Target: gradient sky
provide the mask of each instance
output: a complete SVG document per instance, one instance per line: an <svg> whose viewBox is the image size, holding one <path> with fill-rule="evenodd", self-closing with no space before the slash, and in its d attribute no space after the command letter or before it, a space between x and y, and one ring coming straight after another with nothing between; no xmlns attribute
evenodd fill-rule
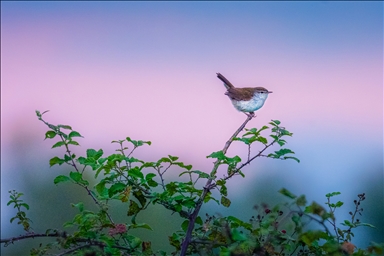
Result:
<svg viewBox="0 0 384 256"><path fill-rule="evenodd" d="M105 148L114 151L110 141L129 137L136 139L151 140L154 145L138 153L138 157L153 161L167 154L180 156L182 161L193 164L194 168L209 172L213 160L204 157L222 148L225 142L245 119L245 115L236 111L224 94L225 89L215 74L219 71L238 87L262 86L273 91L266 103L247 127L260 127L277 118L294 136L288 140L288 146L302 162L262 159L245 169L246 179L236 178L230 182L229 191L234 207L246 207L265 198L274 197L282 186L298 194L306 194L309 199L323 203L325 193L336 191L342 192L340 199L347 203L341 218L346 217L357 194L366 191L367 202L376 205L364 210L364 223L374 219L376 226L384 226L376 217L384 215L383 158L383 2L292 2L1 2L1 191L2 234L9 229L9 212L5 208L9 189L25 190L28 184L52 183L52 177L61 172L48 169L48 159L61 152L50 149L51 143L43 140L46 129L35 117L35 110L51 110L45 117L49 122L70 124L85 137L81 142L80 154L88 148ZM246 158L246 148L235 144L228 153ZM369 234L384 240L383 230L375 231L361 229L361 236ZM231 209L215 208L213 212L235 214ZM56 187L52 184L52 190L64 191L67 187ZM249 212L241 217L249 218ZM366 240L359 246L367 246Z"/></svg>

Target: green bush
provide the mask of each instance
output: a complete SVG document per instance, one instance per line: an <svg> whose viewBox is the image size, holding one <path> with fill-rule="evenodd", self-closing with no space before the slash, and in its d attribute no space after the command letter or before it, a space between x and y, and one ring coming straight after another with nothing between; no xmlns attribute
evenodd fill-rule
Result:
<svg viewBox="0 0 384 256"><path fill-rule="evenodd" d="M59 250L61 255L228 255L383 255L384 244L373 244L365 249L356 248L352 242L355 228L362 226L373 226L359 221L358 217L362 212L361 204L365 198L365 193L360 194L354 202L355 208L350 212L351 218L338 225L335 216L336 209L342 207L343 203L330 201L341 192L330 193L326 195L327 203L323 206L315 202L308 203L304 195L297 196L285 189L278 191L288 198L290 202L271 207L265 204L254 207L255 213L247 222L233 216L199 215L202 206L211 200L225 207L230 207L231 202L227 189L227 184L234 175L245 177L242 169L256 159L262 157L275 159L299 161L292 150L284 147L287 143L285 139L293 134L280 125L280 121L272 120L268 125L261 128L245 129L246 124L254 117L250 115L225 144L224 148L207 156L215 160L210 172L196 170L190 165L183 162L176 156L168 155L156 161L150 162L134 157L135 151L142 147L151 145L151 141L135 140L128 137L124 140L112 141L117 145L116 153L104 157L103 150L88 149L85 156L77 156L72 153L72 147L80 145L76 140L83 136L68 125L52 125L43 119L45 113L36 112L37 116L49 129L45 134L45 139L59 139L51 148L63 148L65 155L53 157L49 162L50 166L66 164L73 170L65 175L59 175L54 180L55 184L69 182L84 189L90 198L98 207L97 212L86 209L82 201L71 204L79 211L72 219L63 224L63 230L48 229L43 233L34 233L31 228L31 222L26 213L30 206L21 199L24 194L11 190L8 205L13 205L17 211L11 222L18 220L18 224L22 225L27 234L0 240L7 246L19 240L37 237L55 237L56 241L31 249L30 255L46 255ZM145 238L132 235L133 229L153 229L146 223L138 223L135 218L142 212L149 209L152 204L159 204L172 213L177 213L183 220L180 229L169 235L169 242L174 248L173 252L156 251ZM112 200L127 205L127 221L123 223L114 223L111 212ZM248 148L248 157L243 160L238 156L228 156L227 151L232 142L244 143ZM167 171L174 166L180 168L179 176L186 176L188 181L168 180ZM90 181L85 178L84 172L93 172L95 185L90 187ZM224 166L227 171L225 177L216 177L219 166ZM257 144L261 148L254 155L251 151L251 146ZM308 223L318 223L318 229L308 229ZM219 190L219 198L212 194L213 188ZM70 226L75 232L66 231ZM268 132L270 136L263 136Z"/></svg>

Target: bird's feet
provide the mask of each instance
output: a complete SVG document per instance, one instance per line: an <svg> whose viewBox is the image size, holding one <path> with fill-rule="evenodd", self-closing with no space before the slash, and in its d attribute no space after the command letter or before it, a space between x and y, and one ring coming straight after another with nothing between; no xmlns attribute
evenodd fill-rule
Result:
<svg viewBox="0 0 384 256"><path fill-rule="evenodd" d="M255 117L255 113L254 112L250 112L248 113L244 113L250 118L251 118Z"/></svg>

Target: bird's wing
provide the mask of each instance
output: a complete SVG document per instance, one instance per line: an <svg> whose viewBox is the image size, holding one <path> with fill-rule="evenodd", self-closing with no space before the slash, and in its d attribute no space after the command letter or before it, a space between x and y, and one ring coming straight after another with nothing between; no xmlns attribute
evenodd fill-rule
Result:
<svg viewBox="0 0 384 256"><path fill-rule="evenodd" d="M250 100L253 96L253 92L250 90L239 90L240 88L233 88L229 88L227 92L225 94L229 96L231 99L240 101L241 100ZM242 89L244 89L245 88L241 88Z"/></svg>

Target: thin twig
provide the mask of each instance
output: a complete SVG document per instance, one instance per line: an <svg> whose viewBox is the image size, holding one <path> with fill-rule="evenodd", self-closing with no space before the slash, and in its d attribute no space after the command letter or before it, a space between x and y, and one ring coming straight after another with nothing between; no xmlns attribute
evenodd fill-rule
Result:
<svg viewBox="0 0 384 256"><path fill-rule="evenodd" d="M83 244L85 245L81 245L71 249L62 253L55 255L57 256L61 256L69 254L71 254L71 253L84 248L90 247L93 245L89 244Z"/></svg>
<svg viewBox="0 0 384 256"><path fill-rule="evenodd" d="M205 184L203 192L201 196L197 202L194 210L191 215L190 213L189 219L189 223L184 241L183 241L180 254L182 256L186 255L187 250L189 245L191 242L192 232L194 228L195 221L198 215L204 200L207 195L211 189L216 185L211 183L215 177L216 173L221 161L218 158L215 163L211 172L210 177ZM247 115L247 119L244 122L236 131L225 144L225 145L222 151L224 155L233 141L244 128L249 121L255 116L252 115Z"/></svg>
<svg viewBox="0 0 384 256"><path fill-rule="evenodd" d="M12 243L16 241L38 237L56 237L67 238L67 233L65 232L60 232L56 231L53 233L46 234L44 233L40 234L36 233L33 233L9 238L3 239L2 238L0 243ZM102 248L108 246L105 242L97 240L92 240L88 238L75 237L71 237L75 242L82 243L88 243L84 246L80 246L75 248L76 250L80 249L84 247L94 246L98 246ZM117 245L113 245L110 247L128 251L130 250L129 248ZM58 255L64 255L69 253L75 251L75 250L71 251L67 251Z"/></svg>

